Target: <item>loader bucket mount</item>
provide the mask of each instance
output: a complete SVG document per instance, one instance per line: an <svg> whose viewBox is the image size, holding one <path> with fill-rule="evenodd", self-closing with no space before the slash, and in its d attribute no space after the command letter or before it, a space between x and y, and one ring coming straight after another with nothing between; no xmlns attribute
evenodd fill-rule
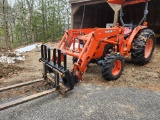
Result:
<svg viewBox="0 0 160 120"><path fill-rule="evenodd" d="M56 88L58 89L62 85L66 87L68 91L73 89L75 84L79 81L78 80L77 76L72 73L74 72L70 72L68 68L67 70L67 54L63 50L55 48L51 49L46 45L42 44L41 47L41 59L40 57L39 61L42 61L44 66L43 74L43 78L46 79L52 79L52 82L54 82ZM48 76L49 73L51 77Z"/></svg>

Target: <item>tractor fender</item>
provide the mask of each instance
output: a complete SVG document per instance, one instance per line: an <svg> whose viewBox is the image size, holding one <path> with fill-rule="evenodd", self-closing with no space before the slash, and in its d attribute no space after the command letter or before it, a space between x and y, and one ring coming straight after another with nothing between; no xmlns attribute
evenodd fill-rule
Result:
<svg viewBox="0 0 160 120"><path fill-rule="evenodd" d="M136 27L131 34L128 39L127 46L127 50L130 51L131 49L133 40L140 30L141 32L142 29L146 29L148 27L146 26L140 26L140 25Z"/></svg>

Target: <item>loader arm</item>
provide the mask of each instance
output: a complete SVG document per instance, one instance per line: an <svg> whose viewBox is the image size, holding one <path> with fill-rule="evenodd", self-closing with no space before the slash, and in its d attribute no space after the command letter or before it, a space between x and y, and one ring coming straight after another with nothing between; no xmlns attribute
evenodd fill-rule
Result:
<svg viewBox="0 0 160 120"><path fill-rule="evenodd" d="M101 58L103 55L105 44L111 44L116 45L121 44L122 41L118 41L119 36L120 37L123 38L123 34L124 30L121 28L115 27L113 28L107 28L109 29L103 28L85 29L77 29L70 30L67 32L66 32L64 36L58 45L58 49L60 49L66 52L66 54L71 56L77 58L77 62L74 63L74 67L72 72L77 76L79 80L82 80L82 76L84 72L85 73L87 69L87 65L89 64L91 60L95 58L96 59ZM83 47L81 49L81 43L83 43ZM118 51L124 51L123 48ZM123 52L122 53L123 55Z"/></svg>

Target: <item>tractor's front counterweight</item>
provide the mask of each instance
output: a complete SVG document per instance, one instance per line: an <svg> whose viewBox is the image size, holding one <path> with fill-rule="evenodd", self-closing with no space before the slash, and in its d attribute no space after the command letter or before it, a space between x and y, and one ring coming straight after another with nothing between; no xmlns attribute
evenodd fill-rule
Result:
<svg viewBox="0 0 160 120"><path fill-rule="evenodd" d="M55 48L51 49L46 45L42 44L44 45L41 45L41 59L40 57L39 61L42 61L44 65L43 77L44 79L51 78L53 79L51 80L55 83L55 87L58 88L61 86L59 85L63 85L68 88L67 91L73 89L75 84L78 82L78 78L71 72L67 69L67 56L65 52L63 50ZM50 75L51 77L47 76Z"/></svg>

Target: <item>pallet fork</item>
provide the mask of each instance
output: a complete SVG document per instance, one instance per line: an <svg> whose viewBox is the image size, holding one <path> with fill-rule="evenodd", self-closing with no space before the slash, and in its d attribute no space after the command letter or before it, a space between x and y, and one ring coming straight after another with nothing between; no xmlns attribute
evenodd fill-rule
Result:
<svg viewBox="0 0 160 120"><path fill-rule="evenodd" d="M0 87L0 92L2 92L16 88L17 88L41 82L45 81L51 84L53 88L42 92L25 97L14 100L13 101L1 104L0 105L0 111L17 105L43 96L54 92L57 91L59 91L64 94L65 93L68 91L73 89L76 82L78 82L78 78L76 78L72 73L71 74L67 68L67 57L65 52L59 49L53 48L55 49L50 49L49 47L45 45L41 45L41 57L38 61L43 62L43 66L44 68L43 73L43 77L44 78L35 80L17 84L1 88ZM53 54L52 60L51 57L51 51ZM62 61L63 58L63 66L62 63L59 61ZM56 56L57 55L59 56Z"/></svg>
<svg viewBox="0 0 160 120"><path fill-rule="evenodd" d="M14 100L6 103L0 104L0 111L14 106L18 105L31 100L38 98L53 92L57 90L54 88L53 89L47 90L44 91L39 93L35 94L25 97ZM27 82L17 84L1 88L0 87L0 92L2 92L16 88L17 88L29 85L40 82L44 81L44 79L39 79L35 80Z"/></svg>

